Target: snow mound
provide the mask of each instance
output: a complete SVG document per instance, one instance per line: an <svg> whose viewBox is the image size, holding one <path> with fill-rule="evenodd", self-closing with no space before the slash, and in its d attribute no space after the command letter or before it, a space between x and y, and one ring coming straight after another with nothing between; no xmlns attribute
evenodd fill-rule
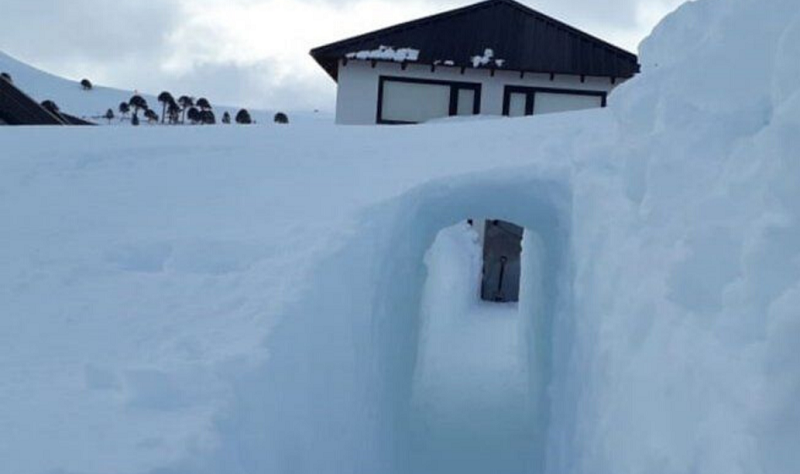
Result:
<svg viewBox="0 0 800 474"><path fill-rule="evenodd" d="M800 462L800 365L800 159L800 98L796 60L800 7L796 0L702 0L684 5L662 22L642 47L644 72L611 95L609 109L515 120L489 120L394 128L299 125L294 127L182 129L1 129L0 139L8 153L0 162L0 217L7 223L0 252L0 361L0 456L8 470L19 474L384 473L536 473L559 474L679 473L790 474ZM511 324L508 313L481 312L457 285L475 265L466 218L499 218L525 226L521 301Z"/></svg>

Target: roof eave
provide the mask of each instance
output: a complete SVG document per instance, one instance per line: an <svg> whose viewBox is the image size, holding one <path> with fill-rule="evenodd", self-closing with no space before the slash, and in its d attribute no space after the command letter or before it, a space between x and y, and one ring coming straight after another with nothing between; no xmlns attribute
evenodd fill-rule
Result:
<svg viewBox="0 0 800 474"><path fill-rule="evenodd" d="M610 77L624 79L630 79L641 71L641 65L637 62L628 74L622 72L618 75L602 74L581 74L570 71L556 70L537 70L529 69L500 67L494 68L484 67L478 68L465 64L456 64L450 65L430 63L425 61L405 62L405 63L387 59L348 59L348 61L358 61L387 64L408 65L417 65L435 67L460 69L461 68L477 70L496 71L503 71L516 73L533 74L551 74L563 76L579 76L602 77ZM310 53L315 60L328 74L334 81L338 83L338 74L339 64L344 58L324 57L314 56L314 50Z"/></svg>

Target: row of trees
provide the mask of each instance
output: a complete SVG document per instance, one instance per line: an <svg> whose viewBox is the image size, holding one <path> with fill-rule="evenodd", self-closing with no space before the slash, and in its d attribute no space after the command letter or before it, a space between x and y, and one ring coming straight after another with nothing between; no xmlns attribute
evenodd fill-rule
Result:
<svg viewBox="0 0 800 474"><path fill-rule="evenodd" d="M182 124L188 120L191 124L216 124L216 118L211 103L205 98L195 99L189 96L181 96L176 100L171 93L165 91L158 95L158 101L162 107L162 112L160 116L153 110L142 96L137 94L133 96L126 102L120 103L117 109L123 120L131 113L131 124L136 125L140 124L139 111L143 112L143 116L151 123ZM234 118L237 124L252 124L253 120L249 112L245 109L240 109ZM288 123L288 117L283 112L275 115L275 122L284 124ZM115 118L115 113L113 109L109 109L104 116L109 122ZM232 119L227 110L222 117L222 123L230 124Z"/></svg>
<svg viewBox="0 0 800 474"><path fill-rule="evenodd" d="M162 106L162 112L160 116L150 107L145 98L138 94L133 95L127 102L121 102L117 108L121 120L131 114L131 124L140 125L139 112L151 123L183 124L188 119L191 124L216 124L216 118L213 108L208 99L202 97L196 100L188 95L181 96L176 100L171 93L165 91L158 95L158 101ZM237 124L250 124L255 123L247 109L240 109L234 119ZM279 112L273 117L276 124L288 124L289 120L287 114ZM55 113L61 112L55 102L48 100L41 104L47 109ZM93 84L88 79L84 79L79 83L83 89L89 91L93 89ZM114 109L108 109L103 117L110 122L116 118ZM223 124L230 124L232 120L230 113L225 111L221 120ZM0 78L13 83L11 74L1 71Z"/></svg>

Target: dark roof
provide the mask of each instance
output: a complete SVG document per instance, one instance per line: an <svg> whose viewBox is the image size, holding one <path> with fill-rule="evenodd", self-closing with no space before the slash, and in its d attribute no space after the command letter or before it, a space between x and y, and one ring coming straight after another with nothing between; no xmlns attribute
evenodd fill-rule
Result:
<svg viewBox="0 0 800 474"><path fill-rule="evenodd" d="M96 125L85 120L60 111L51 111L23 92L10 81L4 78L0 78L0 122L10 125Z"/></svg>
<svg viewBox="0 0 800 474"><path fill-rule="evenodd" d="M455 66L472 67L471 57L482 55L486 48L493 49L496 58L504 60L502 67L496 68L519 71L629 78L640 71L637 56L534 10L513 0L488 0L476 4L376 31L313 49L310 53L332 78L337 79L339 61L349 53L375 50L383 46L416 49L420 51L417 63L433 64L439 61L453 61Z"/></svg>
<svg viewBox="0 0 800 474"><path fill-rule="evenodd" d="M4 78L0 78L0 118L9 125L65 125L63 119L51 113L40 104L20 90L10 82Z"/></svg>
<svg viewBox="0 0 800 474"><path fill-rule="evenodd" d="M64 121L65 121L67 125L80 126L94 126L97 124L86 120L63 112L58 113Z"/></svg>

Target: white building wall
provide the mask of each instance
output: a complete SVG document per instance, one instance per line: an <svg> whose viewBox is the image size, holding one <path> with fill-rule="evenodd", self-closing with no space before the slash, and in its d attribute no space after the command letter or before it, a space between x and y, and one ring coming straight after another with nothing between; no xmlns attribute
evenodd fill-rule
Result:
<svg viewBox="0 0 800 474"><path fill-rule="evenodd" d="M621 83L618 79L614 85L609 77L585 77L583 82L579 76L556 75L552 80L550 74L536 74L526 73L522 79L519 72L496 70L493 78L489 69L466 68L462 75L460 67L437 66L433 72L431 66L409 64L404 70L400 63L378 62L373 65L371 61L348 60L345 66L343 61L339 64L336 123L348 125L368 125L377 123L377 108L380 76L389 76L433 80L477 83L481 85L481 115L502 115L505 87L514 86L608 92Z"/></svg>

